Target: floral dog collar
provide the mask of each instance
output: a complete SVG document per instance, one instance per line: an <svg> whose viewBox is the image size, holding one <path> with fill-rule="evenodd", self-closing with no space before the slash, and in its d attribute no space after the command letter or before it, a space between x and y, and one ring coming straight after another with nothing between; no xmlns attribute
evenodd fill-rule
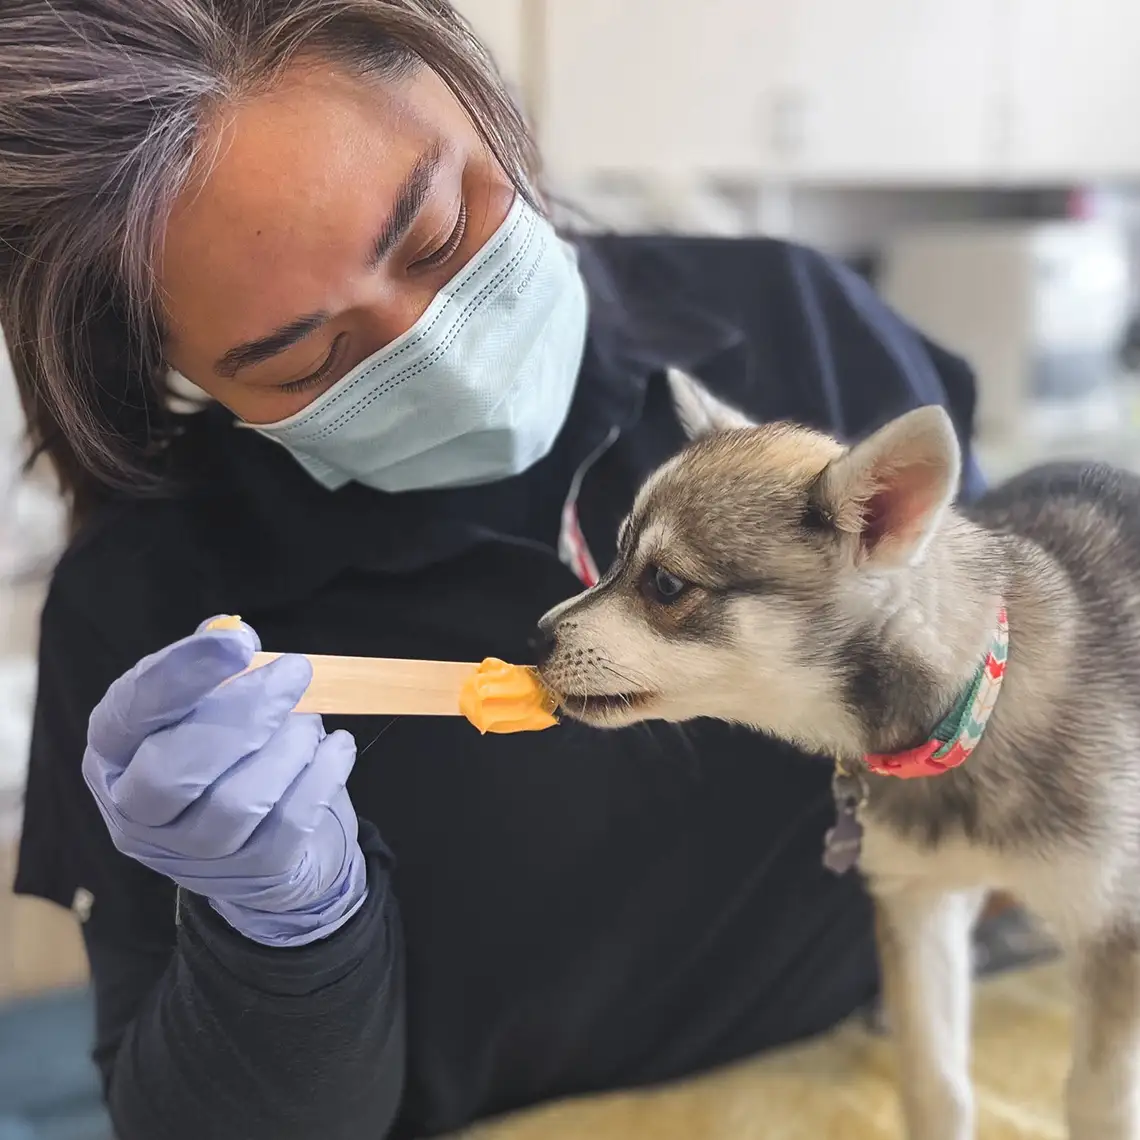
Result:
<svg viewBox="0 0 1140 1140"><path fill-rule="evenodd" d="M894 754L869 754L864 757L867 768L874 773L906 779L935 776L962 765L977 746L997 699L1007 666L1009 634L1006 608L999 609L997 628L987 655L970 685L950 712L935 729L930 740L917 748Z"/></svg>

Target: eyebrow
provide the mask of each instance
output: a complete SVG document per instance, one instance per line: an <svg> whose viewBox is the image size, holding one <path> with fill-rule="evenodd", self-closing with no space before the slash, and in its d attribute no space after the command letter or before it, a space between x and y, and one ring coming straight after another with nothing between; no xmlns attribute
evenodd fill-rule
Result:
<svg viewBox="0 0 1140 1140"><path fill-rule="evenodd" d="M430 193L443 159L443 146L437 142L417 160L399 188L392 208L369 252L366 264L369 270L375 270L404 237L415 221ZM265 336L239 345L227 351L213 366L217 375L232 379L240 370L263 362L291 348L331 320L331 313L320 311L294 319Z"/></svg>
<svg viewBox="0 0 1140 1140"><path fill-rule="evenodd" d="M420 157L399 188L393 207L373 245L367 263L369 270L374 270L403 238L414 223L431 191L443 159L443 146L438 140Z"/></svg>
<svg viewBox="0 0 1140 1140"><path fill-rule="evenodd" d="M277 355L296 344L325 324L332 316L326 312L318 312L297 318L264 337L238 346L226 352L214 365L215 374L231 379L242 369L260 363Z"/></svg>

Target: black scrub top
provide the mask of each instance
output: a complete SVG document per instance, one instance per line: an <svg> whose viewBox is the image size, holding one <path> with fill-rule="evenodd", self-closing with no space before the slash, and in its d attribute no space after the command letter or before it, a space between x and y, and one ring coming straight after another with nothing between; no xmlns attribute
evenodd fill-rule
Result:
<svg viewBox="0 0 1140 1140"><path fill-rule="evenodd" d="M586 468L576 506L583 536L599 567L612 557L617 527L641 480L684 443L662 372L680 365L759 420L792 419L851 438L918 404L946 404L967 445L975 397L968 368L899 321L857 275L813 252L777 241L605 237L580 242L591 305L591 328L575 401L553 452L529 472L490 487L392 496L354 485L330 493L311 481L283 448L235 425L219 406L186 417L172 451L183 480L166 500L111 502L78 535L58 566L43 616L40 679L17 889L80 911L97 1001L96 1053L119 1140L375 1139L433 1134L544 1099L672 1079L825 1029L870 998L876 986L869 905L856 877L835 878L820 866L822 837L832 818L827 764L743 730L706 722L605 732L570 723L540 734L482 738L460 719L326 719L355 733L360 755L349 783L369 864L370 892L363 910L333 938L300 950L263 949L230 930L200 898L177 898L170 883L115 852L80 773L87 719L112 679L214 613L241 613L271 651L527 662L536 618L582 586L558 550L564 506L576 471Z"/></svg>

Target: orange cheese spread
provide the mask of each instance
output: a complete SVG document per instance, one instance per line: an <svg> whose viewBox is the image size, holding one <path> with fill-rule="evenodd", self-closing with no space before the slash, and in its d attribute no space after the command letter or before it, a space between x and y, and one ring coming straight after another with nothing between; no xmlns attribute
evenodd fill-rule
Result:
<svg viewBox="0 0 1140 1140"><path fill-rule="evenodd" d="M554 713L557 706L555 698L544 687L534 669L510 664L494 658L486 658L464 682L460 692L460 711L482 733L510 733L542 730L558 724Z"/></svg>
<svg viewBox="0 0 1140 1140"><path fill-rule="evenodd" d="M227 615L215 619L208 624L207 630L231 630L235 631L243 628L243 624L239 615Z"/></svg>

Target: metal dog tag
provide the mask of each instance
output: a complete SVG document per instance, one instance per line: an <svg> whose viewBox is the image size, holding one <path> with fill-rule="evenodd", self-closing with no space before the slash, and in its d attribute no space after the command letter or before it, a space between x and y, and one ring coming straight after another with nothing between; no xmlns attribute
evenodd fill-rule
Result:
<svg viewBox="0 0 1140 1140"><path fill-rule="evenodd" d="M858 811L864 802L866 789L861 778L837 771L832 782L832 792L836 807L837 817L835 826L828 831L825 837L823 863L826 868L838 875L846 874L857 865L862 849L863 827L858 818Z"/></svg>

